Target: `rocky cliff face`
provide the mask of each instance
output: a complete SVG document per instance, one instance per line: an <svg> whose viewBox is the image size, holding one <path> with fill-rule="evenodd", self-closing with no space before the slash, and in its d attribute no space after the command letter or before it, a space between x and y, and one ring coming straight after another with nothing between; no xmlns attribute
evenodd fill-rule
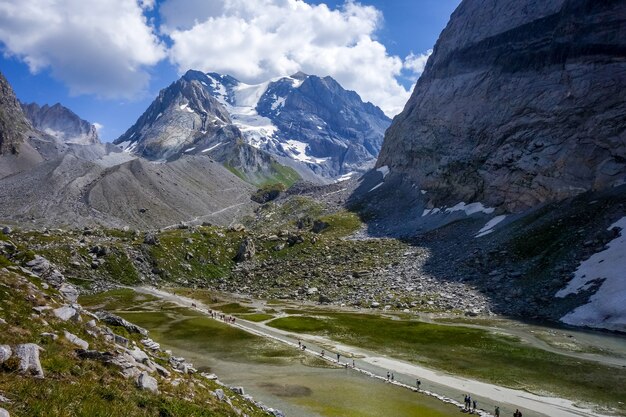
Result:
<svg viewBox="0 0 626 417"><path fill-rule="evenodd" d="M45 105L40 107L37 103L26 104L22 103L21 106L25 114L35 128L48 134L66 143L86 145L101 143L96 129L94 125L82 119L72 111L58 103L52 106Z"/></svg>
<svg viewBox="0 0 626 417"><path fill-rule="evenodd" d="M464 0L454 13L438 42L424 72L403 112L396 117L386 136L376 167L388 166L392 174L402 176L406 182L426 191L425 197L431 206L451 205L463 201L476 201L511 211L521 211L547 201L559 200L585 191L603 189L624 183L626 175L626 2L614 0Z"/></svg>
<svg viewBox="0 0 626 417"><path fill-rule="evenodd" d="M200 153L214 157L225 152L228 143L246 144L273 157L311 179L316 177L328 180L352 172L364 171L372 167L380 149L384 132L391 122L380 109L369 103L363 103L355 92L345 90L331 77L321 78L300 73L255 85L248 85L226 75L188 71L181 79L163 91L137 123L115 142L131 152L153 159L168 159L181 154Z"/></svg>
<svg viewBox="0 0 626 417"><path fill-rule="evenodd" d="M16 98L13 90L8 82L0 72L0 155L5 154L17 154L19 150L20 146L23 142L28 131L32 129L25 117Z"/></svg>

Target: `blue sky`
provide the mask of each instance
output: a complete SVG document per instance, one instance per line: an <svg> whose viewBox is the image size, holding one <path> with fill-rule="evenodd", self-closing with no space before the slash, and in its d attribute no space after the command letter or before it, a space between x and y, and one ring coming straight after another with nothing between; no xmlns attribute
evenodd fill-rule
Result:
<svg viewBox="0 0 626 417"><path fill-rule="evenodd" d="M80 0L59 0L53 5L42 0L8 0L9 5L0 10L0 67L22 101L53 104L59 101L85 119L103 126L100 137L108 141L115 139L134 123L162 88L174 81L188 68L232 74L244 82L253 83L300 70L318 75L331 75L346 87L378 105L390 115L397 113L404 103L426 57L460 0L363 0L359 2L329 1L310 1L302 5L296 0L232 0L227 7L222 0L113 0L100 0L96 3ZM29 12L33 7L42 9L42 17L34 17Z"/></svg>

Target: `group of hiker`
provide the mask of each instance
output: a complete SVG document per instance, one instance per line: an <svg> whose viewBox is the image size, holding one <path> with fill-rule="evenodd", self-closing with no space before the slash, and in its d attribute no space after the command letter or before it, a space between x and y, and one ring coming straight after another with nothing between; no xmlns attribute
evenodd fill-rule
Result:
<svg viewBox="0 0 626 417"><path fill-rule="evenodd" d="M465 395L464 400L464 412L468 412L473 413L476 411L477 406L477 402L474 398L473 400L470 395Z"/></svg>
<svg viewBox="0 0 626 417"><path fill-rule="evenodd" d="M466 394L464 400L464 407L463 412L474 414L477 408L477 401L471 398L471 396ZM496 417L500 417L501 415L499 406L495 406L494 415ZM513 417L522 417L522 412L518 409L514 412Z"/></svg>
<svg viewBox="0 0 626 417"><path fill-rule="evenodd" d="M209 310L208 313L209 314L211 318L216 319L222 320L223 322L231 324L235 324L236 320L236 318L235 317L226 315L217 311L211 310Z"/></svg>

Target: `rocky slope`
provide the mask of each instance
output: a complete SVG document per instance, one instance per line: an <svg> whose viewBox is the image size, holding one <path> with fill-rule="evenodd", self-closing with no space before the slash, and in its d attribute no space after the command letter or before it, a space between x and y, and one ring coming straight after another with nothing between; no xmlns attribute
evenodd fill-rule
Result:
<svg viewBox="0 0 626 417"><path fill-rule="evenodd" d="M321 78L300 73L255 85L245 84L232 77L213 73L206 74L196 71L188 71L182 78L162 92L153 104L137 123L115 142L129 151L152 159L167 159L183 153L200 153L224 159L219 153L227 149L230 142L243 141L255 148L269 153L281 163L294 168L308 179L333 178L371 167L381 147L383 134L390 122L381 110L370 103L363 103L356 93L344 90L336 81L329 77Z"/></svg>
<svg viewBox="0 0 626 417"><path fill-rule="evenodd" d="M6 221L31 227L54 226L78 227L96 225L111 227L137 227L144 228L163 227L185 221L208 222L227 225L248 213L256 205L249 199L254 188L219 164L206 157L194 156L184 157L168 164L154 164L140 158L135 158L122 152L112 144L87 146L81 145L31 169L0 180L0 218Z"/></svg>
<svg viewBox="0 0 626 417"><path fill-rule="evenodd" d="M13 154L17 154L21 144L24 140L28 131L31 127L21 111L20 105L10 85L2 73L0 73L0 155Z"/></svg>
<svg viewBox="0 0 626 417"><path fill-rule="evenodd" d="M21 103L22 110L33 126L37 129L55 137L65 143L77 144L82 145L96 144L100 143L96 127L92 124L82 119L69 109L58 103L52 106L47 105L41 106L35 103L26 104Z"/></svg>
<svg viewBox="0 0 626 417"><path fill-rule="evenodd" d="M283 416L278 410L271 409L243 394L242 387L229 387L218 380L216 376L197 371L192 364L161 349L160 345L149 338L147 331L119 317L102 310L92 313L76 302L80 291L68 282L63 274L44 257L33 256L15 263L7 259L21 250L9 240L1 239L0 244L0 373L0 416L64 416L71 409L73 415L142 416L183 415L188 416Z"/></svg>
<svg viewBox="0 0 626 417"><path fill-rule="evenodd" d="M452 206L460 202L478 202L508 211L519 212L545 202L560 200L588 190L602 190L626 181L626 36L626 3L619 1L571 0L536 1L532 0L464 0L454 13L436 45L424 72L403 112L396 117L386 136L376 167L389 167L392 175L401 176L414 200L424 199L427 207ZM422 199L419 195L419 189L427 191Z"/></svg>
<svg viewBox="0 0 626 417"><path fill-rule="evenodd" d="M256 204L249 199L255 188L239 177L261 181L273 178L296 180L298 175L285 169L265 154L261 154L240 139L222 157L229 169L204 156L184 155L168 164L155 164L120 150L116 145L98 143L94 128L60 105L41 108L35 105L24 106L36 125L56 129L56 136L39 131L30 125L6 80L2 79L2 94L0 105L3 127L3 148L7 151L0 155L0 218L4 222L26 225L30 227L55 226L80 227L94 225L109 227L139 227L143 228L164 227L184 221L200 223L204 221L226 225L251 212ZM253 165L257 170L248 172L236 168ZM236 136L238 132L234 129L225 129ZM262 172L263 163L268 168Z"/></svg>

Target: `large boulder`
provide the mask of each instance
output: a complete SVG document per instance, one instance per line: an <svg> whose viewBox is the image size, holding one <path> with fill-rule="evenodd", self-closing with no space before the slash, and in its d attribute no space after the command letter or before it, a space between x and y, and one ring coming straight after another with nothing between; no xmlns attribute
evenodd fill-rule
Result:
<svg viewBox="0 0 626 417"><path fill-rule="evenodd" d="M65 338L71 343L81 348L82 349L88 349L89 345L89 343L75 335L67 331L64 331Z"/></svg>
<svg viewBox="0 0 626 417"><path fill-rule="evenodd" d="M100 320L110 325L123 327L127 330L132 333L137 333L145 336L149 335L147 330L127 321L127 320L108 312L104 311L99 311L94 314L100 319Z"/></svg>
<svg viewBox="0 0 626 417"><path fill-rule="evenodd" d="M137 379L137 385L140 389L150 391L154 393L158 393L158 384L157 380L144 371L140 373L139 377Z"/></svg>
<svg viewBox="0 0 626 417"><path fill-rule="evenodd" d="M78 317L80 317L78 311L74 308L70 306L63 306L53 310L53 314L59 319L63 321L73 320L77 320Z"/></svg>
<svg viewBox="0 0 626 417"><path fill-rule="evenodd" d="M21 344L16 346L14 354L19 360L18 372L31 375L39 378L43 378L44 374L39 357L39 353L42 348L35 344L30 343L28 344Z"/></svg>

